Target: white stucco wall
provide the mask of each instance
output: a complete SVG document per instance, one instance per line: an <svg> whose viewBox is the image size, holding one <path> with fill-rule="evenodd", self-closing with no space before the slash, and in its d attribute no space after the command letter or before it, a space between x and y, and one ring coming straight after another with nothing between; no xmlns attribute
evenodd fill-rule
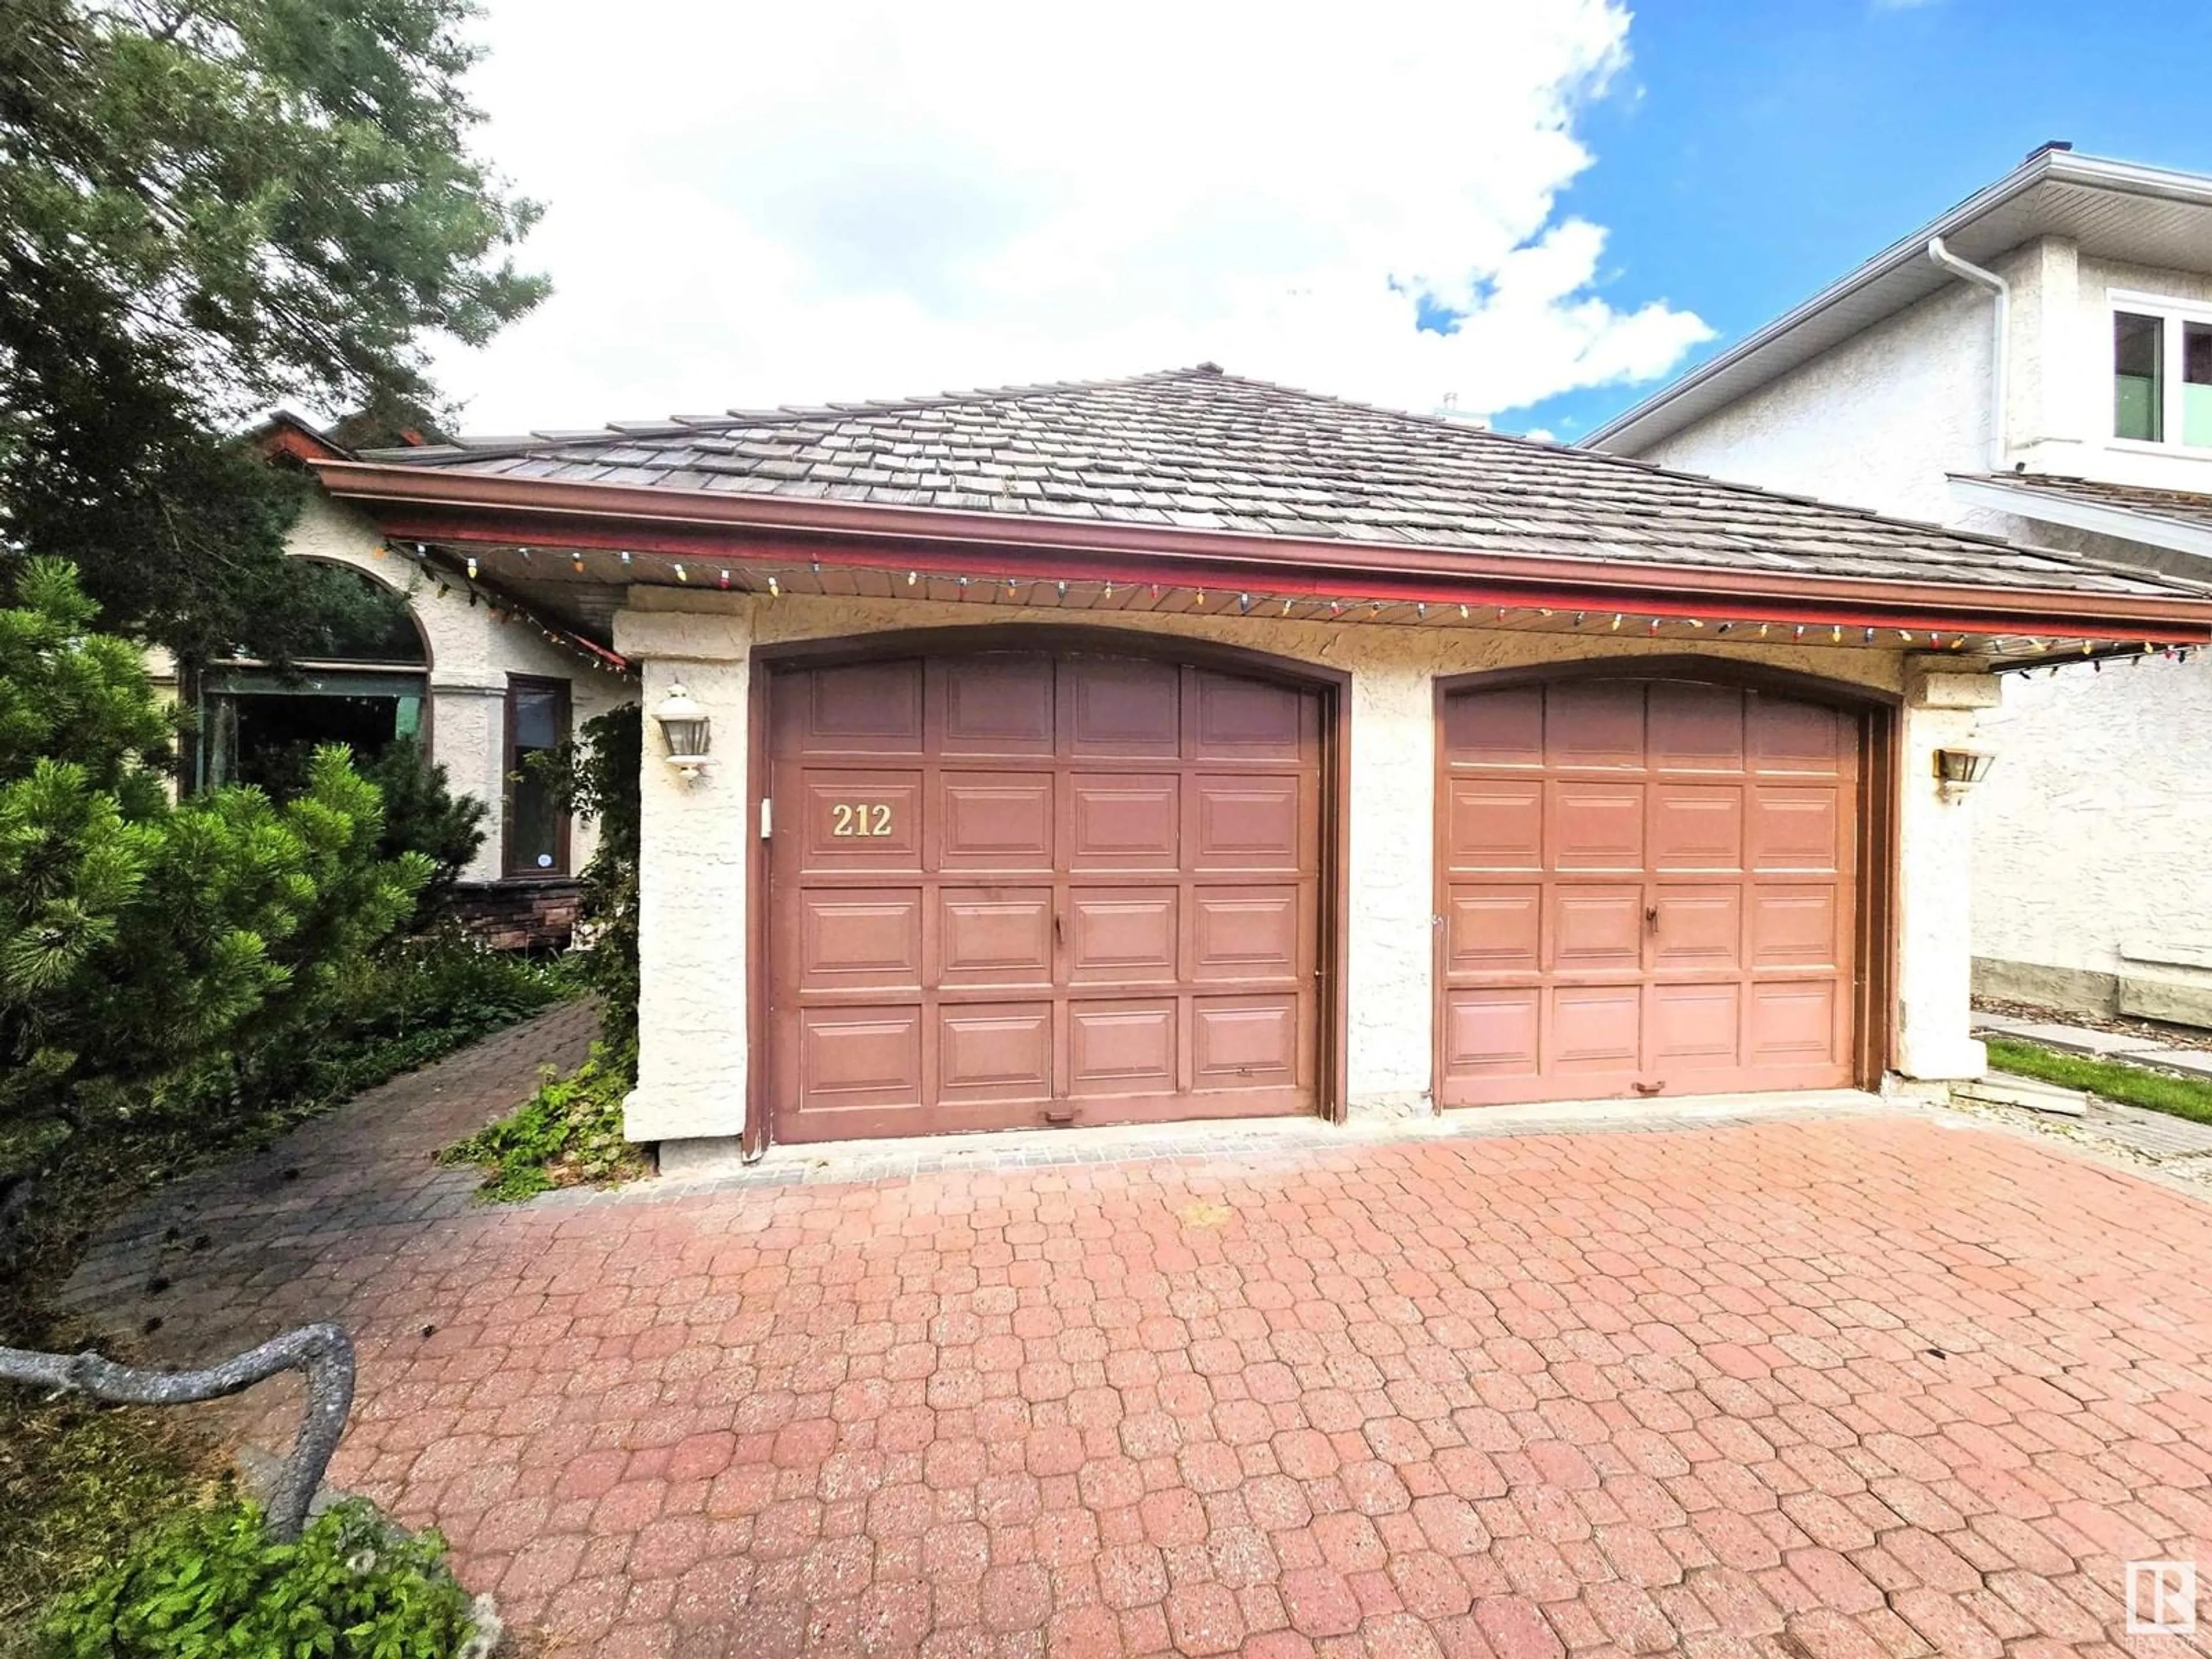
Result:
<svg viewBox="0 0 2212 1659"><path fill-rule="evenodd" d="M2207 767L2206 735L2212 732L2212 660L2201 656L2185 663L2155 657L2096 672L2087 665L2006 679L2004 703L1984 725L1999 758L1986 784L1975 856L1983 877L1974 898L1975 954L1989 959L2212 988L2212 768Z"/></svg>
<svg viewBox="0 0 2212 1659"><path fill-rule="evenodd" d="M1672 468L1758 483L1766 488L1862 506L1926 522L1948 522L1955 512L1945 486L1945 471L1984 471L1989 415L1990 300L1984 291L1960 284L1948 288L1641 453L1641 458Z"/></svg>
<svg viewBox="0 0 2212 1659"><path fill-rule="evenodd" d="M574 727L636 695L636 686L544 638L525 623L495 621L485 605L472 605L459 586L444 595L408 561L382 552L385 539L366 516L318 494L310 496L288 540L288 553L352 566L407 597L429 656L428 751L433 761L447 768L450 788L486 802L485 839L464 879L494 881L501 877L501 807L505 788L504 700L510 674L568 681ZM596 824L579 819L572 830L572 871L580 871L596 842Z"/></svg>
<svg viewBox="0 0 2212 1659"><path fill-rule="evenodd" d="M702 778L686 783L665 763L658 734L648 731L643 784L641 1065L626 1126L636 1140L732 1137L743 1129L747 1075L746 866L758 830L747 791L748 654L755 644L918 627L1074 620L1112 623L1114 615L905 600L776 599L638 589L617 620L617 646L642 665L648 714L677 679L712 713L714 763ZM1553 660L1681 653L1683 641L1455 629L1422 629L1195 615L1146 618L1147 631L1220 641L1344 670L1351 675L1348 1086L1355 1110L1425 1106L1431 1084L1434 682L1439 676ZM1967 807L1936 807L1929 750L1972 730L1972 710L1907 707L1901 815L1905 875L1898 969L1901 1063L1933 1078L1978 1073L1981 1051L1967 1039L1965 907L1971 844ZM1714 645L1707 652L1895 691L1906 685L1907 660L1894 654L1847 648Z"/></svg>

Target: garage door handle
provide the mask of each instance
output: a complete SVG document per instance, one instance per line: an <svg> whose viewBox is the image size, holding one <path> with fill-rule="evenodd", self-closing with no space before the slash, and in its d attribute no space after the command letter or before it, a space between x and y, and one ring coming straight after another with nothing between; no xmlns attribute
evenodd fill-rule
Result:
<svg viewBox="0 0 2212 1659"><path fill-rule="evenodd" d="M1659 921L1659 910L1656 905L1646 908L1644 914L1644 920L1648 932L1656 934L1658 930Z"/></svg>
<svg viewBox="0 0 2212 1659"><path fill-rule="evenodd" d="M1056 945L1064 945L1064 920L1061 915L1055 913L1053 921L1054 939Z"/></svg>

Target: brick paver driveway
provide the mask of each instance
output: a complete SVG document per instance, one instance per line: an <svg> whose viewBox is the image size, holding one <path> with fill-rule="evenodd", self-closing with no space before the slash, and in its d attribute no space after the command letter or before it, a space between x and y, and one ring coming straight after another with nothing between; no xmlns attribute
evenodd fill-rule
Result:
<svg viewBox="0 0 2212 1659"><path fill-rule="evenodd" d="M362 1397L335 1478L454 1538L464 1577L559 1643L601 1655L835 1652L1864 1655L2184 1652L2178 1640L2124 1635L2123 1559L2212 1554L2212 1228L2189 1199L1999 1134L1893 1115L1717 1129L1366 1145L1237 1165L1164 1160L491 1211L281 1212L266 1249L248 1239L179 1267L199 1349L307 1316L345 1317L362 1337ZM277 1444L288 1426L273 1408L255 1431Z"/></svg>

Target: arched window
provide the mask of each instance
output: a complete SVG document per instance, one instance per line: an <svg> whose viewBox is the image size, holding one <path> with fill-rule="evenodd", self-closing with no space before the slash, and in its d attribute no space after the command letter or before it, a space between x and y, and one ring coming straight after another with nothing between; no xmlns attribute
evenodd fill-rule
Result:
<svg viewBox="0 0 2212 1659"><path fill-rule="evenodd" d="M211 667L199 676L197 702L199 736L196 781L202 787L240 782L258 786L282 798L301 788L314 748L331 742L346 744L363 764L374 761L398 740L421 741L427 700L427 651L405 596L352 567L295 559L298 580L307 587L316 621L310 643L298 660L280 665L240 658Z"/></svg>

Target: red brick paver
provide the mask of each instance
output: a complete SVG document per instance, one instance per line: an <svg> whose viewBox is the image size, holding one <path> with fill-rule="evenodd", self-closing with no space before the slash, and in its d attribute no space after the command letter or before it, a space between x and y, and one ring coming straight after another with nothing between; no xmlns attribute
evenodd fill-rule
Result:
<svg viewBox="0 0 2212 1659"><path fill-rule="evenodd" d="M2212 1554L2212 1217L2175 1193L2011 1139L1897 1115L1655 1133L1386 1143L1236 1163L1164 1160L391 1217L333 1230L282 1210L242 1222L283 1249L207 1252L177 1270L191 1352L209 1352L307 1316L346 1319L362 1342L361 1397L334 1478L453 1538L463 1577L573 1650L614 1654L739 1653L1875 1656L2181 1653L2179 1642L2124 1635L2121 1559ZM289 1428L278 1400L253 1431L276 1444Z"/></svg>

